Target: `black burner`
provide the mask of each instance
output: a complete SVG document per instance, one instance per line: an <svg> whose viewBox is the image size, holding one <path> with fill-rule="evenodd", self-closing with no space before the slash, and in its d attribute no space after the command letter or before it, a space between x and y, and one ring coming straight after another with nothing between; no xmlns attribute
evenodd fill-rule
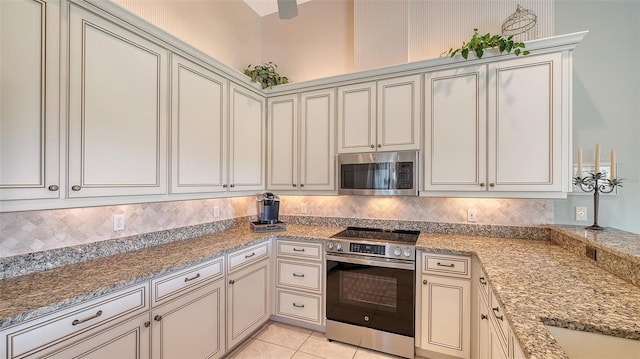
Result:
<svg viewBox="0 0 640 359"><path fill-rule="evenodd" d="M374 228L348 227L348 228L332 236L332 238L369 240L390 242L394 242L415 244L417 241L420 233L419 231L403 230L382 229Z"/></svg>

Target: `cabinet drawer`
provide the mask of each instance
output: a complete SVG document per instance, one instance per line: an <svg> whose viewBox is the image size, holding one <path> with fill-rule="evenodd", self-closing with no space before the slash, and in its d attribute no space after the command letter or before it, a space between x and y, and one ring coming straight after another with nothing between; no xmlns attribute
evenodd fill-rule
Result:
<svg viewBox="0 0 640 359"><path fill-rule="evenodd" d="M260 244L239 250L228 255L228 260L229 274L235 270L251 263L253 263L269 256L269 242L265 242Z"/></svg>
<svg viewBox="0 0 640 359"><path fill-rule="evenodd" d="M470 257L447 255L428 253L423 253L423 272L430 273L435 273L443 275L451 275L453 276L470 278Z"/></svg>
<svg viewBox="0 0 640 359"><path fill-rule="evenodd" d="M304 263L277 259L277 286L286 286L298 289L316 291L320 291L321 287L321 263Z"/></svg>
<svg viewBox="0 0 640 359"><path fill-rule="evenodd" d="M490 310L490 316L492 316L496 324L498 335L502 343L506 346L508 336L510 335L510 328L502 307L493 292L491 294L489 312Z"/></svg>
<svg viewBox="0 0 640 359"><path fill-rule="evenodd" d="M211 278L215 278L224 274L224 269L223 258L221 257L195 266L179 272L173 273L152 281L152 305L155 305L168 299L176 295L179 295Z"/></svg>
<svg viewBox="0 0 640 359"><path fill-rule="evenodd" d="M277 242L277 256L286 256L312 260L316 260L320 261L322 258L322 243L306 242L302 243L302 242L279 240Z"/></svg>
<svg viewBox="0 0 640 359"><path fill-rule="evenodd" d="M474 274L477 278L478 283L479 291L487 301L488 300L489 286L485 272L480 268L477 275Z"/></svg>
<svg viewBox="0 0 640 359"><path fill-rule="evenodd" d="M276 300L277 315L310 322L321 325L321 320L322 316L321 309L321 296L319 295L296 293L277 289Z"/></svg>
<svg viewBox="0 0 640 359"><path fill-rule="evenodd" d="M103 297L88 303L74 306L65 310L61 313L52 314L39 320L25 323L19 326L18 330L7 335L8 356L12 358L23 354L40 350L53 345L68 338L104 323L108 322L141 312L148 309L148 302L147 297L148 285L145 284Z"/></svg>

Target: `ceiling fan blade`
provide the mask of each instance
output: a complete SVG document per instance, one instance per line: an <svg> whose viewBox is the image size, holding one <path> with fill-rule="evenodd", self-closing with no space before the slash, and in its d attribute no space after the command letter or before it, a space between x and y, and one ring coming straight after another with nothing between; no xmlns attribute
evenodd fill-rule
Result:
<svg viewBox="0 0 640 359"><path fill-rule="evenodd" d="M277 0L279 16L280 19L291 19L298 15L298 11L297 4L296 0Z"/></svg>

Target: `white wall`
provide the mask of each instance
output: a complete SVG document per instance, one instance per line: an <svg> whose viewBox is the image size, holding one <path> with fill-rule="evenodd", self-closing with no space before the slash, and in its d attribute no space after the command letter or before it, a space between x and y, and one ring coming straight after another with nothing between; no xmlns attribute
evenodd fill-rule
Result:
<svg viewBox="0 0 640 359"><path fill-rule="evenodd" d="M616 148L619 165L619 177L624 177L625 181L617 196L601 196L598 223L603 226L610 226L640 234L640 0L583 1L579 0L556 0L556 33L566 33L584 30L591 31L574 51L573 128L574 160L577 147L582 145L585 159L593 161L596 141L601 143L603 155L602 162L609 162L609 149ZM589 225L593 222L593 195L570 195L568 199L555 201L554 208L554 223L573 224L586 224L574 220L576 206L588 207Z"/></svg>

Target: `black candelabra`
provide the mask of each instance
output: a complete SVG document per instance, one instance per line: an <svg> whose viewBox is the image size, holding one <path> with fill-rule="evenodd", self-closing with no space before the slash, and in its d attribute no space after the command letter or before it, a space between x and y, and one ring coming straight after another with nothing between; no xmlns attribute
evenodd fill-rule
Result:
<svg viewBox="0 0 640 359"><path fill-rule="evenodd" d="M594 224L585 228L587 229L594 230L604 230L605 228L598 225L598 219L599 195L601 193L610 193L614 191L617 186L622 187L622 179L608 179L601 171L596 173L591 173L584 177L580 177L581 174L573 178L573 183L578 186L584 192L594 192Z"/></svg>

